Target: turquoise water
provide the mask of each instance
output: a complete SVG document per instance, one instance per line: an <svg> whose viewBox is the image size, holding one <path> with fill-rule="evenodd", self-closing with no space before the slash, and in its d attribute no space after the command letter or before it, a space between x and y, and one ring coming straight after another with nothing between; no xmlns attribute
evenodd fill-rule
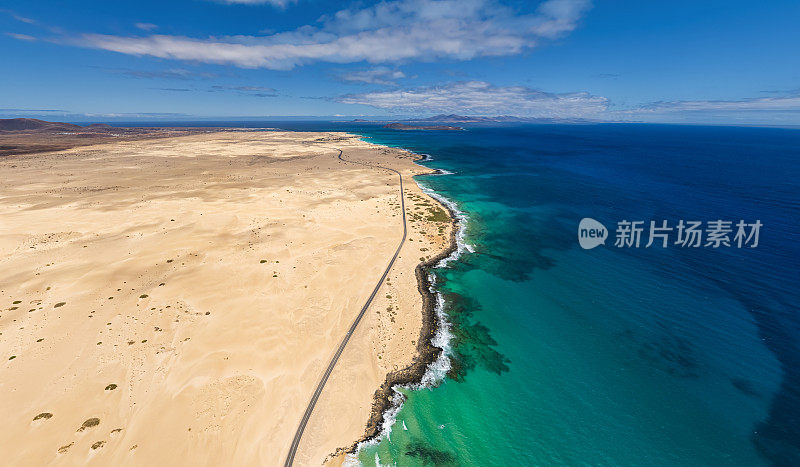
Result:
<svg viewBox="0 0 800 467"><path fill-rule="evenodd" d="M433 156L427 165L452 171L454 175L421 177L419 182L452 200L469 216L467 240L476 250L435 273L455 335L451 345L453 369L437 387L410 391L390 434L377 445L363 447L359 460L368 465L798 465L798 368L791 364L798 361L797 269L798 249L800 130L681 127L634 125L473 128L466 132L392 132L375 128L359 129L374 141L401 146ZM577 222L587 216L613 227L618 220L760 220L764 223L760 246L754 249L618 249L611 245L583 251L577 245Z"/></svg>
<svg viewBox="0 0 800 467"><path fill-rule="evenodd" d="M391 131L375 126L325 122L213 122L217 125L351 131L376 141L432 155L426 165L452 171L453 175L421 177L419 182L454 201L469 218L466 239L476 250L435 272L455 334L449 348L453 368L437 387L410 391L389 436L361 450L359 460L365 465L623 465L800 466L800 245L800 130L650 125L539 125L489 128L471 127L465 132ZM614 248L613 227L622 220L701 220L762 221L760 245L754 249ZM596 218L612 231L612 241L591 251L578 248L577 225L583 217Z"/></svg>

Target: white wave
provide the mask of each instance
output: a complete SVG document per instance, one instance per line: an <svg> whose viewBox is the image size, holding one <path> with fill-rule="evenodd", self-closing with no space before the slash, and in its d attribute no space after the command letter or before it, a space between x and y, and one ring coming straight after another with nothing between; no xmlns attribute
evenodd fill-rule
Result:
<svg viewBox="0 0 800 467"><path fill-rule="evenodd" d="M449 208L455 215L458 220L458 229L456 233L457 245L457 251L440 261L435 267L443 267L452 260L456 259L465 251L474 252L474 247L466 242L465 238L468 218L463 212L459 210L457 205L452 201L440 194L426 187L419 185L422 191Z"/></svg>
<svg viewBox="0 0 800 467"><path fill-rule="evenodd" d="M357 454L347 454L343 463L343 467L355 467L361 465L357 458ZM382 464L380 461L379 455L376 451L374 458L374 463L375 467L391 467L396 466L396 462L395 464Z"/></svg>
<svg viewBox="0 0 800 467"><path fill-rule="evenodd" d="M414 162L416 163L425 162L429 162L435 159L429 154L423 153L413 153L424 157ZM436 168L436 173L430 174L428 175L452 175L455 173L441 168L440 168Z"/></svg>
<svg viewBox="0 0 800 467"><path fill-rule="evenodd" d="M456 173L443 169L435 169L438 171L435 173L429 175L431 175L435 176L442 175L453 175Z"/></svg>
<svg viewBox="0 0 800 467"><path fill-rule="evenodd" d="M343 463L342 462L343 467L357 467L361 465L358 459L359 449L360 451L360 446L354 453L350 453L346 454ZM379 459L377 459L377 452L376 454L376 465L378 465Z"/></svg>
<svg viewBox="0 0 800 467"><path fill-rule="evenodd" d="M362 449L376 445L384 438L389 439L393 425L406 397L402 392L398 391L398 387L411 390L417 390L436 387L445 377L447 373L451 368L451 341L453 336L451 332L451 324L448 320L445 311L445 302L443 294L435 289L436 278L434 274L429 273L428 277L430 285L429 291L435 296L436 302L434 309L437 318L438 328L436 333L431 340L432 344L442 350L435 361L428 366L419 383L392 387L393 392L392 403L384 414L380 433L374 438L359 443L354 453L346 455L342 466L349 467L361 466L358 456ZM438 262L433 268L442 268L458 258L465 252L474 252L474 247L465 241L468 218L453 201L417 183L421 190L447 207L458 219L458 228L456 234L456 249L449 255ZM376 452L375 465L381 467L380 461ZM428 154L422 154L426 157L418 162L432 159Z"/></svg>

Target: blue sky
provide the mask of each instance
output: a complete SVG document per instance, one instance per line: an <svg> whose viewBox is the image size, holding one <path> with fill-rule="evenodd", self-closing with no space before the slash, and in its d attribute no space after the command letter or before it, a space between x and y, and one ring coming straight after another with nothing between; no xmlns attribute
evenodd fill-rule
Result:
<svg viewBox="0 0 800 467"><path fill-rule="evenodd" d="M618 1L552 0L541 2L489 0L423 0L365 1L266 0L71 1L0 2L0 48L3 66L0 75L0 116L37 116L55 120L180 119L286 116L422 116L445 113L623 121L800 125L800 1Z"/></svg>

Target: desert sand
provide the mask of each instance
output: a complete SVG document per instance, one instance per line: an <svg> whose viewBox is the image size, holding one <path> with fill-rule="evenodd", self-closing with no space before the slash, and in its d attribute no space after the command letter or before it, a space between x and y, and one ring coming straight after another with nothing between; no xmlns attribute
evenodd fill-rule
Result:
<svg viewBox="0 0 800 467"><path fill-rule="evenodd" d="M388 278L342 355L305 430L294 465L317 465L342 462L342 452L364 436L378 389L390 373L409 366L416 356L423 319L422 300L415 275L416 265L448 247L451 225L442 207L420 190L411 177L429 171L413 163L413 153L368 144L349 134L234 131L96 144L51 152L0 157L0 409L5 424L0 433L0 457L9 465L282 465L301 416L330 358L387 265L402 236L398 176L386 170L343 162L337 156L393 168L403 173L409 236Z"/></svg>

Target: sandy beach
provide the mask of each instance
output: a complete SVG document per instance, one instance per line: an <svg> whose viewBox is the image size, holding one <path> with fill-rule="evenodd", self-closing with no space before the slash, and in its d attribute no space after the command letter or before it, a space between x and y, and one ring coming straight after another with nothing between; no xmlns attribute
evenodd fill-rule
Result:
<svg viewBox="0 0 800 467"><path fill-rule="evenodd" d="M388 378L418 362L425 319L416 266L449 248L452 222L444 207L421 191L411 177L429 171L413 163L414 154L367 143L347 134L267 131L224 131L209 133L107 142L54 151L0 157L0 406L6 424L0 435L0 456L10 465L108 465L282 465L301 416L328 362L392 257L403 234L398 175L387 170L346 162L337 158L390 167L402 173L409 233L400 255L338 362L308 423L294 465L340 464L344 453L374 429L376 393Z"/></svg>

